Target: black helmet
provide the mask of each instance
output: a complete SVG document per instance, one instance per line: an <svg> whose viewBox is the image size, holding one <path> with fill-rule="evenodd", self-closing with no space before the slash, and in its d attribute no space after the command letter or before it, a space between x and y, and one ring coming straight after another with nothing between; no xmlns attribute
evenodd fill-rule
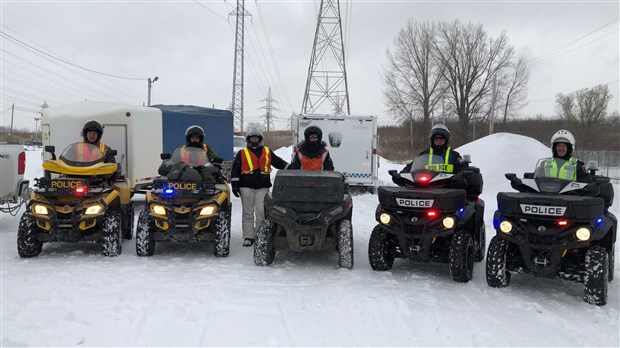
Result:
<svg viewBox="0 0 620 348"><path fill-rule="evenodd" d="M96 141L100 141L100 140L102 136L104 127L98 122L94 120L91 120L84 124L84 125L82 129L82 134L84 141L88 142L87 135L88 131L93 131L97 133L98 134L97 139Z"/></svg>
<svg viewBox="0 0 620 348"><path fill-rule="evenodd" d="M312 134L317 134L318 136L318 142L320 143L322 140L322 132L320 128L316 126L309 126L311 127L307 127L304 132L304 137L307 142L309 142L309 136Z"/></svg>
<svg viewBox="0 0 620 348"><path fill-rule="evenodd" d="M448 127L443 124L436 124L431 128L430 135L431 144L434 137L438 136L443 138L446 139L446 143L448 143L450 138L450 132L448 128Z"/></svg>
<svg viewBox="0 0 620 348"><path fill-rule="evenodd" d="M246 143L249 147L256 148L263 145L263 134L259 129L255 128L250 128L252 129L249 129L246 135ZM254 137L255 136L259 138L259 139L258 143L251 143L250 141L250 137Z"/></svg>
<svg viewBox="0 0 620 348"><path fill-rule="evenodd" d="M197 125L191 125L193 126L188 127L185 132L186 145L188 146L192 145L191 140L192 139L190 139L192 135L198 135L200 139L199 144L193 144L196 145L202 146L205 137L205 133L202 127L201 127Z"/></svg>

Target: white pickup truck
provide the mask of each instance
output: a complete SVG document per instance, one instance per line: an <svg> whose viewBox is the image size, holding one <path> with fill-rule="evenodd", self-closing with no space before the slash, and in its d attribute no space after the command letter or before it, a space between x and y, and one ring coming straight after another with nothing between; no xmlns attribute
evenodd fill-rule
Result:
<svg viewBox="0 0 620 348"><path fill-rule="evenodd" d="M4 212L15 213L27 198L29 181L23 179L26 162L26 153L23 145L7 143L0 143L0 211Z"/></svg>

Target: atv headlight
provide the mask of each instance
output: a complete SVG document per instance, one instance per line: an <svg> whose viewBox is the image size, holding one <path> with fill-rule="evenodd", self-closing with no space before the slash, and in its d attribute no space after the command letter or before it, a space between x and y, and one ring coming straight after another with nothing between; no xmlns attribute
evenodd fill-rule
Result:
<svg viewBox="0 0 620 348"><path fill-rule="evenodd" d="M582 241L586 241L590 238L591 234L590 228L582 227L577 229L575 235L578 240Z"/></svg>
<svg viewBox="0 0 620 348"><path fill-rule="evenodd" d="M501 222L499 226L500 231L504 233L509 233L512 231L513 227L512 223L506 220L505 220Z"/></svg>
<svg viewBox="0 0 620 348"><path fill-rule="evenodd" d="M380 218L379 218L381 223L385 225L388 225L391 221L392 218L390 214L386 213L381 213Z"/></svg>
<svg viewBox="0 0 620 348"><path fill-rule="evenodd" d="M41 215L48 215L48 210L46 206L38 204L34 204L32 208L34 212L35 213Z"/></svg>
<svg viewBox="0 0 620 348"><path fill-rule="evenodd" d="M164 206L163 205L155 204L151 206L151 210L154 215L166 216L166 210Z"/></svg>
<svg viewBox="0 0 620 348"><path fill-rule="evenodd" d="M452 216L448 216L443 219L442 223L445 228L449 229L453 228L455 224L455 220Z"/></svg>
<svg viewBox="0 0 620 348"><path fill-rule="evenodd" d="M92 205L87 208L84 214L87 215L94 215L98 214L103 211L103 205L99 204L94 204L96 205Z"/></svg>
<svg viewBox="0 0 620 348"><path fill-rule="evenodd" d="M203 207L200 212L199 215L202 216L211 216L215 214L217 210L217 206L213 205L208 205L204 207Z"/></svg>

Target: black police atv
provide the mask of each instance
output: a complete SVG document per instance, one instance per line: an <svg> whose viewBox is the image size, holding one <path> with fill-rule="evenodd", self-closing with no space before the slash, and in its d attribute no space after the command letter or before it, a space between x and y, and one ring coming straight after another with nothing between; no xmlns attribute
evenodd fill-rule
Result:
<svg viewBox="0 0 620 348"><path fill-rule="evenodd" d="M39 255L45 242L75 242L83 241L99 243L102 247L104 256L120 256L122 249L121 238L132 239L134 209L130 200L131 192L129 180L121 176L118 165L114 163L104 163L104 159L98 147L84 141L68 145L57 160L54 146L46 146L45 151L52 153L52 159L43 161L44 177L35 179L35 188L31 193L30 201L19 223L17 245L19 257L27 258ZM117 151L109 150L113 156Z"/></svg>
<svg viewBox="0 0 620 348"><path fill-rule="evenodd" d="M208 162L206 152L200 148L188 147L179 147L171 154L162 154L161 158L166 161L172 167L165 179L155 179L151 190L146 192L146 202L145 209L139 215L136 234L136 251L138 256L153 256L157 242L207 242L214 243L214 255L218 257L225 257L229 255L230 245L231 212L230 189L221 169Z"/></svg>
<svg viewBox="0 0 620 348"><path fill-rule="evenodd" d="M382 271L391 269L395 258L406 258L418 262L432 262L448 263L451 276L455 282L467 282L472 279L474 263L483 260L485 251L484 202L478 196L482 192L483 182L482 176L478 168L469 166L454 174L443 172L445 168L444 159L438 156L421 155L414 160L410 173L398 173L394 170L388 171L398 187L388 186L379 187L378 192L379 204L374 215L379 223L373 230L370 237L368 251L369 262L373 270Z"/></svg>
<svg viewBox="0 0 620 348"><path fill-rule="evenodd" d="M353 234L351 222L352 210L352 200L342 174L338 172L326 171L313 171L279 170L276 175L272 192L266 195L264 204L266 218L257 230L256 241L254 245L254 263L259 266L270 265L274 260L277 250L291 250L295 252L325 250L338 252L338 265L343 268L351 269L354 263L353 254Z"/></svg>
<svg viewBox="0 0 620 348"><path fill-rule="evenodd" d="M607 300L607 282L613 279L617 219L608 209L613 200L613 188L608 177L594 175L596 168L591 170L594 180L590 183L584 183L550 177L545 169L552 160L548 158L539 160L534 173L526 173L522 179L513 174L504 175L518 192L501 192L497 194L498 208L494 215L493 223L497 232L490 242L487 256L486 275L488 285L496 288L509 286L512 273L529 273L538 277L566 279L584 283L584 300L590 304L605 305ZM564 166L562 160L554 159L556 171Z"/></svg>

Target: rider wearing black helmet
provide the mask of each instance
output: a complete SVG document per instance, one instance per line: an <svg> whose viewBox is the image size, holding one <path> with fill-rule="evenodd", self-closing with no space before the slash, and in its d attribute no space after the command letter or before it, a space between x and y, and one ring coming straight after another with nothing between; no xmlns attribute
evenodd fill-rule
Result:
<svg viewBox="0 0 620 348"><path fill-rule="evenodd" d="M467 165L463 160L460 154L449 146L450 134L448 127L443 124L436 124L431 129L429 138L430 142L430 147L419 154L419 156L422 155L438 156L442 158L446 164L451 164L453 169L451 173L456 173L461 169ZM412 161L400 173L407 173L411 171Z"/></svg>
<svg viewBox="0 0 620 348"><path fill-rule="evenodd" d="M103 133L104 128L98 121L92 120L84 124L81 134L83 138L83 142L92 144L98 147L100 152L106 163L116 163L115 156L110 153L111 148L102 141L101 140Z"/></svg>
<svg viewBox="0 0 620 348"><path fill-rule="evenodd" d="M219 164L223 162L223 159L218 156L211 147L204 143L205 133L203 128L197 125L194 125L187 128L185 134L186 146L202 148L207 152L207 156L210 162Z"/></svg>
<svg viewBox="0 0 620 348"><path fill-rule="evenodd" d="M326 147L326 143L322 141L322 132L320 128L315 126L310 126L305 129L304 134L304 140L295 146L294 151L295 153L289 169L334 171L334 165Z"/></svg>

